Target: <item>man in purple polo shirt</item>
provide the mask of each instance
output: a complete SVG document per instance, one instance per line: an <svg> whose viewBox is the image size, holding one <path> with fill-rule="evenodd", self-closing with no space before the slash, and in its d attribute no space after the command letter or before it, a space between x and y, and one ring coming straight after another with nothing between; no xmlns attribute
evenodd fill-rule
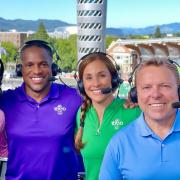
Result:
<svg viewBox="0 0 180 180"><path fill-rule="evenodd" d="M51 47L44 41L35 40L26 42L22 48L20 53L22 66L21 66L24 83L19 87L14 90L9 90L3 93L0 101L2 110L4 111L6 119L6 130L7 134L9 155L8 159L6 177L7 180L72 180L77 179L77 158L74 146L74 134L76 113L78 108L81 103L81 99L75 89L71 88L67 86L53 83L50 80L52 76L52 59L53 53Z"/></svg>

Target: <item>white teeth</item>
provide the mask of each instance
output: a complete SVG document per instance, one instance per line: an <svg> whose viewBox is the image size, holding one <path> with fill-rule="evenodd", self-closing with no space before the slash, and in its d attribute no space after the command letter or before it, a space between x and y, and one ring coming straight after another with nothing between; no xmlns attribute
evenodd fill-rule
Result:
<svg viewBox="0 0 180 180"><path fill-rule="evenodd" d="M34 83L41 83L43 80L43 78L41 77L33 77L32 80Z"/></svg>
<svg viewBox="0 0 180 180"><path fill-rule="evenodd" d="M42 80L43 78L36 77L31 79L37 81L38 80Z"/></svg>
<svg viewBox="0 0 180 180"><path fill-rule="evenodd" d="M93 90L93 92L98 93L102 92L100 91L102 90Z"/></svg>
<svg viewBox="0 0 180 180"><path fill-rule="evenodd" d="M164 105L165 104L151 104L151 106L156 107L160 107Z"/></svg>
<svg viewBox="0 0 180 180"><path fill-rule="evenodd" d="M93 93L98 95L101 94L101 90L92 90Z"/></svg>

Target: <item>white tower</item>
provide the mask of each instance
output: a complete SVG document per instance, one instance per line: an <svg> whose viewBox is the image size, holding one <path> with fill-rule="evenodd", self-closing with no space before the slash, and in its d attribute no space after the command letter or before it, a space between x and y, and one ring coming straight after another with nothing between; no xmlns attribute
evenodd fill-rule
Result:
<svg viewBox="0 0 180 180"><path fill-rule="evenodd" d="M105 52L105 39L106 21L106 17L107 1L105 0L77 0L77 19L78 33L77 38L78 56L78 60L83 56L86 54L93 52Z"/></svg>

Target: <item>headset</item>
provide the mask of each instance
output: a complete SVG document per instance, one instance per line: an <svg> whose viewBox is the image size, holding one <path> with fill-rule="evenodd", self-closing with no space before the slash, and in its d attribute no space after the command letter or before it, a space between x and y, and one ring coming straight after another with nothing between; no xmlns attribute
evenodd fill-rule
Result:
<svg viewBox="0 0 180 180"><path fill-rule="evenodd" d="M61 60L60 56L57 53L54 47L49 43L45 41L41 40L29 40L31 41L26 41L20 49L18 53L14 56L14 59L16 63L16 74L18 77L22 77L22 64L18 62L18 58L20 57L21 52L25 49L29 47L36 46L42 48L44 48L53 59L53 57L54 53L55 55L55 60L53 60L51 67L52 72L52 76L56 76L58 74L56 73L61 73L61 69L58 67L57 62L57 61Z"/></svg>
<svg viewBox="0 0 180 180"><path fill-rule="evenodd" d="M136 65L133 70L129 79L128 80L128 81L132 87L129 92L129 96L131 100L133 103L137 103L138 101L137 94L137 90L135 85L134 88L132 84L133 82L133 77L135 74L137 70L142 64L143 63L140 63ZM180 67L180 65L176 62L170 59L167 59L167 62L171 64L173 64L177 67L176 68ZM178 85L178 91L179 101L180 99L180 85Z"/></svg>
<svg viewBox="0 0 180 180"><path fill-rule="evenodd" d="M113 58L113 57L103 52L92 52L88 54L87 54L82 57L81 58L78 62L78 63L77 67L79 68L80 63L89 57L94 56L92 55L97 55L104 56L109 59L113 61L114 63L115 72L112 76L112 88L103 89L102 91L103 91L102 93L104 94L109 93L116 89L123 81L120 77L119 73L117 72L120 71L120 67L119 66ZM87 94L85 92L83 81L82 79L77 79L77 75L75 73L75 76L74 76L77 81L77 85L80 93L83 95Z"/></svg>

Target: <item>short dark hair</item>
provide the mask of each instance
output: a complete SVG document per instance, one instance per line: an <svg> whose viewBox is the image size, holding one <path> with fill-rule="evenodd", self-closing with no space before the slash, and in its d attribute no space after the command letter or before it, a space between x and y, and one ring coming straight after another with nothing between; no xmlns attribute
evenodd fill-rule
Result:
<svg viewBox="0 0 180 180"><path fill-rule="evenodd" d="M45 49L50 57L53 58L53 51L51 47L48 42L41 40L32 40L25 42L20 51L20 56L22 60L22 55L25 50L26 49L34 46L37 47Z"/></svg>

